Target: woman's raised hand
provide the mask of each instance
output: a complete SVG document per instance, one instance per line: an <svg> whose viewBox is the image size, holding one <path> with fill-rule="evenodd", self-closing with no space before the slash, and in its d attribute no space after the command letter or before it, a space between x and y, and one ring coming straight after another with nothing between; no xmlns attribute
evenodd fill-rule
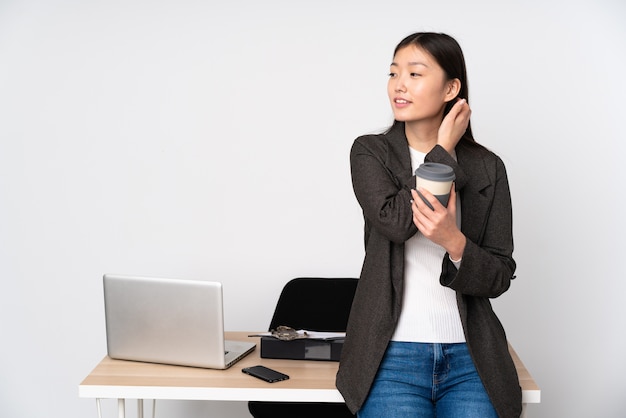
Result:
<svg viewBox="0 0 626 418"><path fill-rule="evenodd" d="M438 137L437 144L442 146L447 152L451 154L468 127L471 113L469 105L465 99L458 99L447 115L444 118L438 132Z"/></svg>

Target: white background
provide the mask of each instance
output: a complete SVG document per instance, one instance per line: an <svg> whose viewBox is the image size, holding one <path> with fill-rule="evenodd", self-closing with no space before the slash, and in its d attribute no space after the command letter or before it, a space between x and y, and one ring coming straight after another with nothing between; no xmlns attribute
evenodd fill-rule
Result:
<svg viewBox="0 0 626 418"><path fill-rule="evenodd" d="M517 277L509 292L494 302L510 339L542 389L542 404L528 408L532 418L623 418L626 364L624 245L623 199L626 44L626 5L621 0L495 1L325 1L78 0L24 1L0 0L0 330L0 417L96 417L95 401L78 398L78 384L106 353L101 278L106 272L220 280L225 284L226 327L231 330L265 330L282 284L297 276L357 277L363 256L361 215L350 185L348 151L357 135L385 130L392 118L386 95L386 78L393 48L405 35L418 30L446 31L460 41L467 58L474 133L479 141L499 154L507 165L513 195ZM160 417L247 417L246 403L175 402L159 402ZM115 415L114 401L105 401L105 413Z"/></svg>

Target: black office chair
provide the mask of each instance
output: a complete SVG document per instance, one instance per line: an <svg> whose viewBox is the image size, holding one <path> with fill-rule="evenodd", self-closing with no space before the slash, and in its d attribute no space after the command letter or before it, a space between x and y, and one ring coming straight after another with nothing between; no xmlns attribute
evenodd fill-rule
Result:
<svg viewBox="0 0 626 418"><path fill-rule="evenodd" d="M346 330L348 319L358 280L353 278L297 278L288 282L284 287L277 303L273 317L270 324L270 330L282 325L291 327L295 329L306 329L324 332L342 332ZM250 401L247 407L254 418L316 418L320 417L333 418L355 418L344 403L281 402L268 402Z"/></svg>

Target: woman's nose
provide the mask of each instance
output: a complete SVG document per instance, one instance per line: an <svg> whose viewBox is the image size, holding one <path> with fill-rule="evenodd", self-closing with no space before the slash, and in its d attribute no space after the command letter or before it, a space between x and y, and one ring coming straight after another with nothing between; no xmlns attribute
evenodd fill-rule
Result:
<svg viewBox="0 0 626 418"><path fill-rule="evenodd" d="M394 83L393 87L395 92L405 92L406 90L406 86L402 77L398 77L394 79Z"/></svg>

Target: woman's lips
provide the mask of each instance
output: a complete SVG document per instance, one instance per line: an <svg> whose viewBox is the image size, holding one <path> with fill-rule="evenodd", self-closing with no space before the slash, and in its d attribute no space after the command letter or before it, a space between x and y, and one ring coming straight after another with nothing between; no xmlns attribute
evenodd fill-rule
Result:
<svg viewBox="0 0 626 418"><path fill-rule="evenodd" d="M394 101L395 106L401 108L409 106L411 103L411 102L405 99L401 98L394 98L393 103Z"/></svg>

